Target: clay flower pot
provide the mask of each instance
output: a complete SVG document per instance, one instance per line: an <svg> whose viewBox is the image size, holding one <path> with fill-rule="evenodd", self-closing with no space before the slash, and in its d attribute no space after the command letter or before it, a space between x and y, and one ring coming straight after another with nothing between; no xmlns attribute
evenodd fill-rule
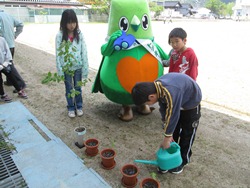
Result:
<svg viewBox="0 0 250 188"><path fill-rule="evenodd" d="M137 176L139 173L139 169L136 165L132 164L128 164L124 165L121 169L121 172L123 176L122 177L121 182L124 187L128 188L132 188L136 186L138 181Z"/></svg>
<svg viewBox="0 0 250 188"><path fill-rule="evenodd" d="M114 159L116 155L116 154L115 150L108 148L107 149L103 149L100 153L101 159L102 159L101 164L102 168L106 169L107 170L113 169L115 167L116 163Z"/></svg>
<svg viewBox="0 0 250 188"><path fill-rule="evenodd" d="M160 183L156 180L152 178L144 178L140 183L140 188L160 188Z"/></svg>
<svg viewBox="0 0 250 188"><path fill-rule="evenodd" d="M99 150L98 151L99 142L98 140L94 138L91 138L89 139L84 142L86 149L85 151L86 155L91 156L96 156L98 154Z"/></svg>
<svg viewBox="0 0 250 188"><path fill-rule="evenodd" d="M74 131L76 134L76 140L75 145L79 148L83 148L85 146L84 143L84 135L86 132L86 128L82 126L78 127L77 126L74 130Z"/></svg>

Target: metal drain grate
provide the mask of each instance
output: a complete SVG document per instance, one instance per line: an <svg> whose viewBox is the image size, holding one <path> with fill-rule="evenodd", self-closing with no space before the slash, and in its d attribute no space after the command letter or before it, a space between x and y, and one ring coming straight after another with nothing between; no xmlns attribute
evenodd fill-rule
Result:
<svg viewBox="0 0 250 188"><path fill-rule="evenodd" d="M2 135L0 133L0 188L28 188L27 184L26 183L11 157L12 152L5 147L3 146L7 146L7 144Z"/></svg>

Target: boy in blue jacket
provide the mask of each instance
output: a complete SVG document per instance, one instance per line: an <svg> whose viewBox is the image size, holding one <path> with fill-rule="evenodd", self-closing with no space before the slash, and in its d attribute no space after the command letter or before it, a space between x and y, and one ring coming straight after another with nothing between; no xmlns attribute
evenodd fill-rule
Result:
<svg viewBox="0 0 250 188"><path fill-rule="evenodd" d="M188 76L184 74L176 73L169 73L162 76L153 82L141 82L136 84L133 88L131 93L135 104L138 105L146 104L148 105L152 105L158 102L160 107L159 111L160 111L164 127L164 138L160 146L165 149L170 148L170 142L175 141L180 145L181 149L181 154L183 162L180 166L170 170L167 170L172 173L177 174L182 172L185 165L189 164L192 153L191 147L194 141L197 128L199 124L199 120L201 116L200 111L200 103L202 98L202 94L200 89L197 83L193 79ZM158 168L159 173L166 173L168 171L162 169ZM180 130L180 133L175 132L175 130ZM180 129L176 128L180 126ZM181 110L182 114L180 115Z"/></svg>

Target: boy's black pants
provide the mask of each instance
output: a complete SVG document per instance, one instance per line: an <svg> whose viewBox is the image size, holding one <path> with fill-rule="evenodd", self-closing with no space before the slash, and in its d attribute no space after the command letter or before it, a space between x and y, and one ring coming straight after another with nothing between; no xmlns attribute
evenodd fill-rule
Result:
<svg viewBox="0 0 250 188"><path fill-rule="evenodd" d="M173 135L173 139L180 145L181 150L181 154L183 162L182 164L184 165L190 162L190 158L192 154L192 150L191 150L193 142L194 142L197 129L199 124L199 120L201 116L200 109L200 105L195 108L190 110L181 110L180 117L177 125Z"/></svg>
<svg viewBox="0 0 250 188"><path fill-rule="evenodd" d="M22 88L19 86L15 76L13 75L11 71L9 72L4 69L0 71L0 95L4 95L5 94L3 86L3 81L1 73L4 73L9 80L13 83L14 88L18 91L20 91Z"/></svg>

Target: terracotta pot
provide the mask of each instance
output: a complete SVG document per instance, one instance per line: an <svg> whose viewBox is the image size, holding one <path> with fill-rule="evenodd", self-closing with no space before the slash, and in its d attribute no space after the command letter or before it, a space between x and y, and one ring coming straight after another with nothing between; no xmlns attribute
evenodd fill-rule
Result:
<svg viewBox="0 0 250 188"><path fill-rule="evenodd" d="M78 127L77 126L74 130L74 131L76 134L76 140L75 145L79 148L83 148L85 146L84 143L84 135L86 132L86 128L82 126Z"/></svg>
<svg viewBox="0 0 250 188"><path fill-rule="evenodd" d="M140 188L160 188L160 183L156 180L152 178L144 178L140 183Z"/></svg>
<svg viewBox="0 0 250 188"><path fill-rule="evenodd" d="M101 164L102 168L109 170L114 168L116 164L115 160L114 159L116 155L116 154L115 150L108 148L107 149L103 149L100 153L100 155L102 160Z"/></svg>
<svg viewBox="0 0 250 188"><path fill-rule="evenodd" d="M98 140L94 138L91 138L89 139L84 142L86 149L85 151L86 155L91 156L96 156L98 154L99 150L98 151L99 142Z"/></svg>
<svg viewBox="0 0 250 188"><path fill-rule="evenodd" d="M139 173L139 169L136 165L132 164L128 164L124 165L121 169L121 172L123 176L121 180L122 185L127 188L132 188L136 186L138 181L137 176Z"/></svg>

